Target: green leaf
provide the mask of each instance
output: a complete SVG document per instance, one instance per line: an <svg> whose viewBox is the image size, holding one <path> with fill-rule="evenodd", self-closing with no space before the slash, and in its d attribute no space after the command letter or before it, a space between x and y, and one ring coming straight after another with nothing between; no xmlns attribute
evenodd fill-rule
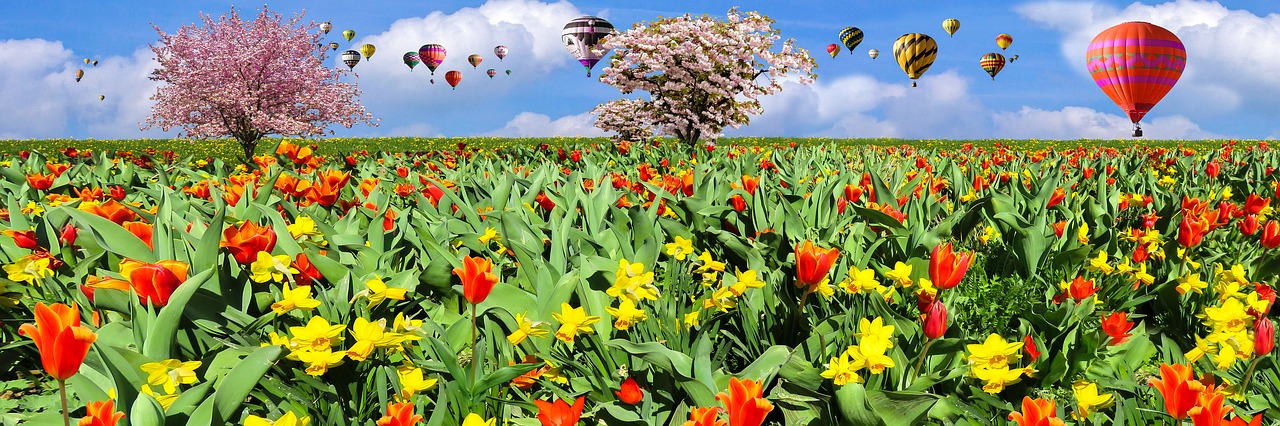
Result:
<svg viewBox="0 0 1280 426"><path fill-rule="evenodd" d="M90 213L76 209L64 207L61 209L80 222L90 233L101 247L122 257L129 258L149 263L158 261L151 249L135 235L112 221Z"/></svg>
<svg viewBox="0 0 1280 426"><path fill-rule="evenodd" d="M908 426L920 424L929 412L939 397L928 393L904 391L900 392L884 391L871 391L868 396L868 401L884 423L888 426Z"/></svg>
<svg viewBox="0 0 1280 426"><path fill-rule="evenodd" d="M527 364L519 364L501 368L485 376L476 382L471 391L471 395L479 395L484 393L493 387L505 384L517 377L544 365L540 363L531 363Z"/></svg>
<svg viewBox="0 0 1280 426"><path fill-rule="evenodd" d="M164 424L165 415L163 409L156 399L147 394L141 394L134 402L129 414L129 420L130 424L141 425L160 425Z"/></svg>
<svg viewBox="0 0 1280 426"><path fill-rule="evenodd" d="M871 426L884 424L880 418L869 406L866 391L862 384L850 383L841 387L835 392L837 409L841 415L842 425L853 426Z"/></svg>
<svg viewBox="0 0 1280 426"><path fill-rule="evenodd" d="M282 350L280 346L266 346L254 350L251 354L247 356L222 379L213 397L218 420L228 421L235 418L236 412L244 402L252 389L257 386L258 382L279 357Z"/></svg>
<svg viewBox="0 0 1280 426"><path fill-rule="evenodd" d="M182 314L188 302L195 293L213 273L214 269L208 269L189 278L180 285L170 297L168 304L162 308L153 326L149 331L143 346L143 353L150 358L157 360L163 360L170 359L170 353L177 330L181 323Z"/></svg>

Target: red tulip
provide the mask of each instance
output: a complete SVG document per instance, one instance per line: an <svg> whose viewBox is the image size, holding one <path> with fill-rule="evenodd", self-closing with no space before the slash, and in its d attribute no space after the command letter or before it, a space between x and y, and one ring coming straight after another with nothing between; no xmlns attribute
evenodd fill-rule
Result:
<svg viewBox="0 0 1280 426"><path fill-rule="evenodd" d="M729 198L729 200L731 205L735 211L740 212L744 211L746 207L746 203L744 198L740 195L736 194Z"/></svg>
<svg viewBox="0 0 1280 426"><path fill-rule="evenodd" d="M972 253L953 253L952 243L948 242L933 249L929 265L929 276L933 284L940 289L951 289L960 283L972 261Z"/></svg>
<svg viewBox="0 0 1280 426"><path fill-rule="evenodd" d="M409 402L401 403L390 403L387 408L387 414L375 422L377 426L412 426L423 420L423 415L414 415L414 404Z"/></svg>
<svg viewBox="0 0 1280 426"><path fill-rule="evenodd" d="M1053 192L1047 204L1046 208L1051 208L1056 205L1062 202L1065 198L1065 192L1064 188L1056 188Z"/></svg>
<svg viewBox="0 0 1280 426"><path fill-rule="evenodd" d="M761 426L767 414L774 408L772 403L762 396L762 384L751 380L741 380L731 376L728 393L722 392L717 394L717 399L725 404L727 410L729 426Z"/></svg>
<svg viewBox="0 0 1280 426"><path fill-rule="evenodd" d="M130 221L124 223L122 226L128 231L136 236L149 247L147 248L154 250L153 243L153 226L150 224L139 222Z"/></svg>
<svg viewBox="0 0 1280 426"><path fill-rule="evenodd" d="M173 293L187 278L189 266L182 262L174 260L163 260L155 264L150 264L130 259L126 259L120 266L120 274L126 277L143 304L149 303L158 308L166 305Z"/></svg>
<svg viewBox="0 0 1280 426"><path fill-rule="evenodd" d="M1063 236L1065 231L1066 221L1062 220L1055 223L1051 225L1054 231L1055 235L1059 238Z"/></svg>
<svg viewBox="0 0 1280 426"><path fill-rule="evenodd" d="M741 179L742 183L742 188L747 192L752 195L754 195L759 185L759 178L743 175Z"/></svg>
<svg viewBox="0 0 1280 426"><path fill-rule="evenodd" d="M840 254L837 249L825 249L814 246L811 241L806 240L802 244L798 244L795 249L797 278L796 285L800 287L814 288L824 280Z"/></svg>
<svg viewBox="0 0 1280 426"><path fill-rule="evenodd" d="M297 285L310 285L324 277L309 260L306 254L300 252L296 256L292 266L300 272L294 276Z"/></svg>
<svg viewBox="0 0 1280 426"><path fill-rule="evenodd" d="M947 327L947 310L944 304L940 300L936 300L924 311L924 334L930 339L936 339L945 335Z"/></svg>
<svg viewBox="0 0 1280 426"><path fill-rule="evenodd" d="M627 404L634 405L642 401L643 397L643 390L633 378L629 377L620 385L620 389L614 392L617 397L623 402Z"/></svg>
<svg viewBox="0 0 1280 426"><path fill-rule="evenodd" d="M74 245L78 235L78 229L71 223L67 223L62 229L59 236L60 241L65 245L70 246Z"/></svg>
<svg viewBox="0 0 1280 426"><path fill-rule="evenodd" d="M45 166L48 171L56 177L60 176L72 166L70 164L62 163L46 163Z"/></svg>
<svg viewBox="0 0 1280 426"><path fill-rule="evenodd" d="M452 272L460 277L463 287L464 297L473 305L483 302L488 296L499 279L491 271L493 266L487 258L466 256L463 260L463 268L454 268Z"/></svg>
<svg viewBox="0 0 1280 426"><path fill-rule="evenodd" d="M1057 406L1052 400L1038 399L1033 399L1029 396L1024 396L1021 407L1022 411L1011 412L1007 419L1014 421L1019 426L1060 426L1064 424L1061 420L1056 417L1056 412Z"/></svg>
<svg viewBox="0 0 1280 426"><path fill-rule="evenodd" d="M1038 349L1032 336L1028 335L1024 337L1024 350L1030 359L1030 362L1033 363L1038 359L1041 353Z"/></svg>
<svg viewBox="0 0 1280 426"><path fill-rule="evenodd" d="M577 426L584 407L585 396L578 396L572 406L563 400L557 398L554 403L538 400L533 401L538 409L537 419L541 422L542 426Z"/></svg>
<svg viewBox="0 0 1280 426"><path fill-rule="evenodd" d="M857 203L860 199L865 190L861 187L850 184L846 184L844 188L844 198L849 202L853 203Z"/></svg>
<svg viewBox="0 0 1280 426"><path fill-rule="evenodd" d="M1268 316L1264 316L1255 322L1255 357L1259 357L1267 355L1274 349L1275 337L1275 325Z"/></svg>
<svg viewBox="0 0 1280 426"><path fill-rule="evenodd" d="M40 249L41 248L36 238L35 232L30 230L22 231L10 230L2 230L0 232L12 238L17 246L21 248L32 250Z"/></svg>
<svg viewBox="0 0 1280 426"><path fill-rule="evenodd" d="M64 381L76 374L84 360L91 345L98 336L86 327L80 326L81 318L75 304L69 306L58 303L51 306L46 306L38 301L34 312L35 324L26 323L19 327L19 334L31 337L41 357L42 364L47 374L59 381Z"/></svg>
<svg viewBox="0 0 1280 426"><path fill-rule="evenodd" d="M1203 237L1209 230L1209 224L1203 220L1185 216L1179 227L1177 238L1180 245L1184 247L1193 247L1197 245L1202 241Z"/></svg>
<svg viewBox="0 0 1280 426"><path fill-rule="evenodd" d="M110 196L116 200L123 200L126 194L124 188L118 185L117 186L111 187L108 192Z"/></svg>
<svg viewBox="0 0 1280 426"><path fill-rule="evenodd" d="M1118 345L1124 343L1132 335L1128 332L1133 328L1134 323L1127 320L1127 314L1124 312L1116 312L1109 315L1103 315L1101 326L1103 330L1110 338L1108 345Z"/></svg>
<svg viewBox="0 0 1280 426"><path fill-rule="evenodd" d="M1262 228L1262 226L1258 219L1258 216L1254 214L1247 214L1238 224L1242 234L1247 235L1252 235Z"/></svg>
<svg viewBox="0 0 1280 426"><path fill-rule="evenodd" d="M249 265L255 260L258 252L264 251L269 253L273 250L277 237L273 229L267 226L263 226L251 221L245 221L237 227L233 225L226 228L223 233L225 241L220 243L221 247L227 248L237 262L243 265Z"/></svg>
<svg viewBox="0 0 1280 426"><path fill-rule="evenodd" d="M1277 300L1277 293L1272 287L1264 283L1255 283L1255 291L1261 300L1265 300L1268 302L1265 308L1259 312L1255 312L1251 309L1249 312L1259 317L1266 315Z"/></svg>
<svg viewBox="0 0 1280 426"><path fill-rule="evenodd" d="M125 417L124 413L115 411L113 400L109 400L98 402L89 402L86 406L86 416L78 422L77 426L115 426L121 419Z"/></svg>
<svg viewBox="0 0 1280 426"><path fill-rule="evenodd" d="M49 189L52 185L55 178L55 175L47 175L40 173L26 175L26 180L32 188L42 191Z"/></svg>
<svg viewBox="0 0 1280 426"><path fill-rule="evenodd" d="M1087 280L1080 276L1076 276L1071 283L1067 284L1065 289L1053 299L1054 303L1060 304L1068 298L1075 300L1078 303L1095 294L1099 290L1096 286L1095 281L1091 279Z"/></svg>
<svg viewBox="0 0 1280 426"><path fill-rule="evenodd" d="M1280 223L1275 220L1270 220L1263 226L1261 237L1261 244L1264 248L1273 249L1280 246Z"/></svg>
<svg viewBox="0 0 1280 426"><path fill-rule="evenodd" d="M1270 204L1272 198L1263 198L1255 194L1250 194L1246 200L1244 210L1250 214L1258 214Z"/></svg>
<svg viewBox="0 0 1280 426"><path fill-rule="evenodd" d="M1217 161L1213 161L1206 165L1206 173L1211 177L1216 178L1220 175L1221 165Z"/></svg>
<svg viewBox="0 0 1280 426"><path fill-rule="evenodd" d="M1233 408L1229 406L1224 406L1225 394L1218 392L1205 391L1198 395L1197 406L1188 412L1195 426L1209 426L1224 425L1229 422L1224 421L1226 416Z"/></svg>
<svg viewBox="0 0 1280 426"><path fill-rule="evenodd" d="M124 205L114 200L108 200L107 202L100 204L93 205L87 208L82 205L80 209L85 210L112 221L117 224L122 224L127 221L135 220L138 217L136 213Z"/></svg>

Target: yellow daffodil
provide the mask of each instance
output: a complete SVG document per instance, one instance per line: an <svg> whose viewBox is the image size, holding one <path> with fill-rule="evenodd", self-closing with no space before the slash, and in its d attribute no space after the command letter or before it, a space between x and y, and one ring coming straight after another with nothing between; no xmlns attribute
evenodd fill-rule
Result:
<svg viewBox="0 0 1280 426"><path fill-rule="evenodd" d="M863 383L863 378L856 372L862 368L853 364L850 360L849 356L846 352L837 357L833 357L828 365L826 370L821 373L822 378L832 379L835 386L843 386L849 383Z"/></svg>
<svg viewBox="0 0 1280 426"><path fill-rule="evenodd" d="M34 201L28 201L25 207L21 209L21 213L31 215L37 217L41 216L45 211L45 209Z"/></svg>
<svg viewBox="0 0 1280 426"><path fill-rule="evenodd" d="M438 379L432 378L424 378L423 369L409 365L404 365L397 368L397 375L400 383L401 391L397 398L403 401L407 401L414 395L434 388L438 382Z"/></svg>
<svg viewBox="0 0 1280 426"><path fill-rule="evenodd" d="M1080 244L1088 244L1089 241L1090 229L1087 223L1081 223L1081 224L1077 231L1077 239Z"/></svg>
<svg viewBox="0 0 1280 426"><path fill-rule="evenodd" d="M276 420L272 421L255 415L251 415L246 418L243 426L308 426L310 423L310 417L306 416L299 418L296 414L291 411L287 411L286 413Z"/></svg>
<svg viewBox="0 0 1280 426"><path fill-rule="evenodd" d="M912 270L912 266L911 266L899 261L900 262L896 262L893 269L885 273L886 278L893 281L897 285L904 288L909 286L913 283L911 278Z"/></svg>
<svg viewBox="0 0 1280 426"><path fill-rule="evenodd" d="M634 302L626 298L620 298L618 307L606 307L606 311L614 318L614 327L618 330L627 330L634 324L648 319L645 311L636 307ZM546 330L541 330L545 334Z"/></svg>
<svg viewBox="0 0 1280 426"><path fill-rule="evenodd" d="M251 280L260 283L270 281L281 282L286 275L298 274L299 270L290 266L291 262L290 256L286 255L279 255L273 256L264 251L259 251L256 256L256 260L251 265Z"/></svg>
<svg viewBox="0 0 1280 426"><path fill-rule="evenodd" d="M393 333L387 333L385 329L385 318L377 321L370 321L362 317L357 317L349 332L356 341L346 352L346 356L355 361L365 361L371 354L375 347L386 347L398 345L397 336Z"/></svg>
<svg viewBox="0 0 1280 426"><path fill-rule="evenodd" d="M1008 342L1001 336L992 332L982 344L968 344L967 349L969 353L967 357L968 363L976 369L981 367L998 369L1008 367L1011 361L1019 358L1019 352L1023 346L1022 341Z"/></svg>
<svg viewBox="0 0 1280 426"><path fill-rule="evenodd" d="M858 328L859 332L856 336L860 339L860 343L875 342L881 343L887 348L893 347L892 338L895 328L893 325L885 325L883 317L877 317L871 321L865 318L860 319Z"/></svg>
<svg viewBox="0 0 1280 426"><path fill-rule="evenodd" d="M16 263L10 265L6 265L2 268L7 274L8 279L15 282L25 282L32 285L38 279L51 276L53 272L49 267L51 259L47 257L38 258L33 260L31 256L25 256L18 259Z"/></svg>
<svg viewBox="0 0 1280 426"><path fill-rule="evenodd" d="M305 370L308 375L317 376L321 376L325 374L329 368L340 365L346 354L345 352L335 352L328 349L322 351L304 351L298 353L298 357L301 362L309 364Z"/></svg>
<svg viewBox="0 0 1280 426"><path fill-rule="evenodd" d="M1177 290L1181 295L1190 292L1201 294L1208 284L1204 281L1201 280L1199 273L1192 272L1187 275L1177 279L1178 284Z"/></svg>
<svg viewBox="0 0 1280 426"><path fill-rule="evenodd" d="M867 339L869 340L860 341L858 345L849 346L845 353L851 357L854 364L861 365L865 365L871 374L881 374L887 368L895 367L896 365L893 359L885 353L889 347L889 342L876 339Z"/></svg>
<svg viewBox="0 0 1280 426"><path fill-rule="evenodd" d="M287 226L287 229L292 237L296 240L308 237L320 237L324 235L315 229L316 228L314 220L308 216L298 216L293 223Z"/></svg>
<svg viewBox="0 0 1280 426"><path fill-rule="evenodd" d="M635 302L642 300L657 300L658 294L657 288L654 284L654 275L652 271L644 272L645 265L639 262L631 263L622 258L619 263L619 268L615 274L615 279L611 287L606 290L607 295L618 298L627 298Z"/></svg>
<svg viewBox="0 0 1280 426"><path fill-rule="evenodd" d="M519 328L506 337L512 345L518 345L529 337L540 337L545 336L551 332L540 327L545 323L539 321L535 322L528 319L525 313L520 313L515 316L515 321Z"/></svg>
<svg viewBox="0 0 1280 426"><path fill-rule="evenodd" d="M1140 264L1131 277L1133 281L1133 287L1136 288L1140 285L1151 285L1156 278L1147 272L1146 262Z"/></svg>
<svg viewBox="0 0 1280 426"><path fill-rule="evenodd" d="M734 299L734 295L730 287L718 287L709 298L705 299L703 307L707 309L714 308L718 309L722 313L737 306L737 303Z"/></svg>
<svg viewBox="0 0 1280 426"><path fill-rule="evenodd" d="M1076 419L1083 420L1096 410L1109 407L1114 403L1114 394L1100 394L1096 383L1081 381L1077 381L1072 386L1077 405L1077 409L1074 415Z"/></svg>
<svg viewBox="0 0 1280 426"><path fill-rule="evenodd" d="M148 374L147 383L153 386L161 386L166 394L175 394L178 384L194 384L198 380L194 371L201 365L201 361L191 361L183 362L176 359L168 359L163 361L145 363L140 366L141 370Z"/></svg>
<svg viewBox="0 0 1280 426"><path fill-rule="evenodd" d="M753 269L749 269L746 271L736 272L735 275L736 282L729 287L731 292L736 296L740 296L745 293L746 290L752 288L761 288L766 284L758 279L758 272Z"/></svg>
<svg viewBox="0 0 1280 426"><path fill-rule="evenodd" d="M1085 267L1087 270L1099 272L1109 275L1116 269L1108 263L1108 253L1104 250L1100 250L1097 256L1089 260L1089 264Z"/></svg>
<svg viewBox="0 0 1280 426"><path fill-rule="evenodd" d="M696 258L702 264L694 271L697 272L704 273L708 271L723 272L725 271L726 263L715 261L712 257L710 251L705 250Z"/></svg>
<svg viewBox="0 0 1280 426"><path fill-rule="evenodd" d="M485 419L481 416L474 413L471 413L464 419L460 426L496 426L496 419Z"/></svg>
<svg viewBox="0 0 1280 426"><path fill-rule="evenodd" d="M160 394L156 392L148 385L144 384L141 389L143 394L153 397L160 404L163 409L167 410L176 400L179 395L178 393L174 393Z"/></svg>
<svg viewBox="0 0 1280 426"><path fill-rule="evenodd" d="M686 257L693 253L692 241L679 236L674 236L674 242L665 244L665 251L667 255L679 261L684 261Z"/></svg>
<svg viewBox="0 0 1280 426"><path fill-rule="evenodd" d="M861 270L855 266L851 266L848 272L848 277L839 286L849 293L857 294L863 291L870 291L881 285L875 278L875 271L869 268L865 270Z"/></svg>
<svg viewBox="0 0 1280 426"><path fill-rule="evenodd" d="M272 304L271 309L278 315L282 315L294 309L309 311L319 306L321 302L311 297L311 286L301 286L291 289L289 283L285 282L282 287L282 295L280 300Z"/></svg>
<svg viewBox="0 0 1280 426"><path fill-rule="evenodd" d="M359 293L368 297L370 310L385 299L402 300L406 299L408 290L400 288L391 288L376 275L371 279L366 282L367 290Z"/></svg>
<svg viewBox="0 0 1280 426"><path fill-rule="evenodd" d="M292 336L291 345L299 348L294 353L302 351L329 351L333 345L341 341L341 335L345 327L341 324L330 325L326 319L320 316L313 316L305 326L290 326L290 332Z"/></svg>
<svg viewBox="0 0 1280 426"><path fill-rule="evenodd" d="M502 239L498 234L496 229L489 227L487 227L484 234L478 237L478 241L482 244L489 244L490 241L499 241Z"/></svg>
<svg viewBox="0 0 1280 426"><path fill-rule="evenodd" d="M1018 383L1025 370L1021 369L1011 369L1007 366L995 368L993 367L982 366L973 368L972 373L975 377L984 382L983 390L988 393L993 394L999 394L1006 386Z"/></svg>
<svg viewBox="0 0 1280 426"><path fill-rule="evenodd" d="M560 312L552 313L553 318L562 324L555 334L558 339L567 343L573 343L578 333L585 333L590 334L594 332L590 325L600 320L600 317L587 315L582 307L574 308L567 303L562 303Z"/></svg>
<svg viewBox="0 0 1280 426"><path fill-rule="evenodd" d="M683 315L683 322L684 326L687 330L700 324L700 310L696 310Z"/></svg>
<svg viewBox="0 0 1280 426"><path fill-rule="evenodd" d="M1241 285L1246 285L1250 282L1246 279L1246 274L1241 264L1232 265L1229 269L1224 269L1220 263L1215 266L1215 271L1218 276L1220 281L1228 282L1233 281Z"/></svg>

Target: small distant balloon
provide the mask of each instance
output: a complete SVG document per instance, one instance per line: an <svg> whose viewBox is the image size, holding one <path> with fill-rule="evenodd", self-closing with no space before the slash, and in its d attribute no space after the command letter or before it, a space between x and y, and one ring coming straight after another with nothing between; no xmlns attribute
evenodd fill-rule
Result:
<svg viewBox="0 0 1280 426"><path fill-rule="evenodd" d="M344 30L342 34L344 38L348 41L350 41L354 38L356 34L354 30Z"/></svg>
<svg viewBox="0 0 1280 426"><path fill-rule="evenodd" d="M1014 56L1010 57L1009 62L1012 62L1018 59L1019 57L1019 55L1012 55Z"/></svg>
<svg viewBox="0 0 1280 426"><path fill-rule="evenodd" d="M93 67L94 66L96 67L98 65L98 61L97 60L93 60L91 63Z"/></svg>
<svg viewBox="0 0 1280 426"><path fill-rule="evenodd" d="M942 24L943 29L951 36L953 37L954 33L960 28L960 20L953 18L949 18L944 20Z"/></svg>
<svg viewBox="0 0 1280 426"><path fill-rule="evenodd" d="M448 84L455 90L457 85L459 84L462 78L462 72L455 70L453 70L446 73L445 77Z"/></svg>
<svg viewBox="0 0 1280 426"><path fill-rule="evenodd" d="M875 59L879 56L879 51L876 49L870 49L868 52L869 57L874 60Z"/></svg>
<svg viewBox="0 0 1280 426"><path fill-rule="evenodd" d="M328 34L332 29L332 23L327 21L320 24L320 28L323 34Z"/></svg>
<svg viewBox="0 0 1280 426"><path fill-rule="evenodd" d="M472 65L474 69L478 69L478 65L482 62L483 59L481 55L477 54L472 54L467 57L468 63Z"/></svg>
<svg viewBox="0 0 1280 426"><path fill-rule="evenodd" d="M505 71L506 75L510 76L512 74L512 70L508 69Z"/></svg>
<svg viewBox="0 0 1280 426"><path fill-rule="evenodd" d="M429 82L430 80L430 84L434 84L434 79L430 79Z"/></svg>
<svg viewBox="0 0 1280 426"><path fill-rule="evenodd" d="M361 46L360 49L361 54L363 55L365 60L369 60L373 56L376 51L376 47L374 45L366 43Z"/></svg>
<svg viewBox="0 0 1280 426"><path fill-rule="evenodd" d="M1002 70L1006 63L1005 57L998 53L986 53L980 60L980 65L991 77L993 81L994 81L997 74Z"/></svg>
<svg viewBox="0 0 1280 426"><path fill-rule="evenodd" d="M88 58L84 58L83 60L84 64L90 64L90 59Z"/></svg>
<svg viewBox="0 0 1280 426"><path fill-rule="evenodd" d="M105 99L105 95L100 95L99 98L100 101L103 101Z"/></svg>
<svg viewBox="0 0 1280 426"><path fill-rule="evenodd" d="M508 49L506 46L500 45L494 48L494 52L497 57L502 61L508 53Z"/></svg>
<svg viewBox="0 0 1280 426"><path fill-rule="evenodd" d="M420 63L420 59L417 52L406 52L402 58L404 62L410 69L412 71L414 67Z"/></svg>
<svg viewBox="0 0 1280 426"><path fill-rule="evenodd" d="M828 45L826 49L829 55L834 59L840 51L840 45L832 43Z"/></svg>
<svg viewBox="0 0 1280 426"><path fill-rule="evenodd" d="M336 51L339 47L339 44L335 42L332 42L327 46L331 49Z"/></svg>
<svg viewBox="0 0 1280 426"><path fill-rule="evenodd" d="M351 69L353 69L360 62L361 56L360 52L353 50L346 50L341 56L342 61Z"/></svg>
<svg viewBox="0 0 1280 426"><path fill-rule="evenodd" d="M1007 49L1011 44L1013 40L1012 36L1008 34L1001 34L996 37L996 44L1003 50Z"/></svg>
<svg viewBox="0 0 1280 426"><path fill-rule="evenodd" d="M486 74L492 79L497 73L496 69L491 69L493 68L486 70Z"/></svg>
<svg viewBox="0 0 1280 426"><path fill-rule="evenodd" d="M83 76L84 76L84 72L82 69L78 69L75 74L75 78L76 82L80 82Z"/></svg>

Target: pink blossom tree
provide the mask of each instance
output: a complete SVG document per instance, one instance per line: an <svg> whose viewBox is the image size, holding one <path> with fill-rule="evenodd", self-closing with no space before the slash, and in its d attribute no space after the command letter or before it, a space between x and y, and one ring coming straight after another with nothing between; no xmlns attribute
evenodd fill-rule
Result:
<svg viewBox="0 0 1280 426"><path fill-rule="evenodd" d="M161 38L158 44L151 46L159 65L149 78L163 83L151 98L156 101L144 123L144 130L156 126L166 131L175 127L182 128L184 137L203 138L230 136L236 138L242 146L246 161L252 157L261 138L272 134L306 137L324 135L329 124L337 124L349 128L358 122L375 125L358 100L360 92L356 85L338 81L348 70L324 66L326 47L319 45L322 36L315 22L303 23L301 13L288 20L264 7L255 21L243 21L234 8L218 20L201 13L203 25L187 25L170 35L155 27Z"/></svg>
<svg viewBox="0 0 1280 426"><path fill-rule="evenodd" d="M644 112L643 111L648 102L643 100L635 99L618 99L599 105L592 111L597 117L595 126L605 131L612 131L618 134L613 138L617 141L638 142L645 142L653 138L655 132L652 125L646 120L639 120L635 118Z"/></svg>
<svg viewBox="0 0 1280 426"><path fill-rule="evenodd" d="M691 146L701 138L717 138L724 127L738 127L749 123L750 116L763 113L759 97L780 92L780 81L789 75L798 74L801 85L813 82L815 63L806 50L797 48L793 39L785 40L778 52L773 50L781 32L772 27L773 20L756 12L741 13L735 8L729 11L725 22L707 16L666 18L650 23L640 22L624 33L606 38L600 48L615 50L615 54L600 80L628 94L638 91L647 92L649 96L638 105L622 104L598 107L597 128L617 131L621 122L635 120L655 126L661 134L670 135ZM633 124L631 128L645 127Z"/></svg>

